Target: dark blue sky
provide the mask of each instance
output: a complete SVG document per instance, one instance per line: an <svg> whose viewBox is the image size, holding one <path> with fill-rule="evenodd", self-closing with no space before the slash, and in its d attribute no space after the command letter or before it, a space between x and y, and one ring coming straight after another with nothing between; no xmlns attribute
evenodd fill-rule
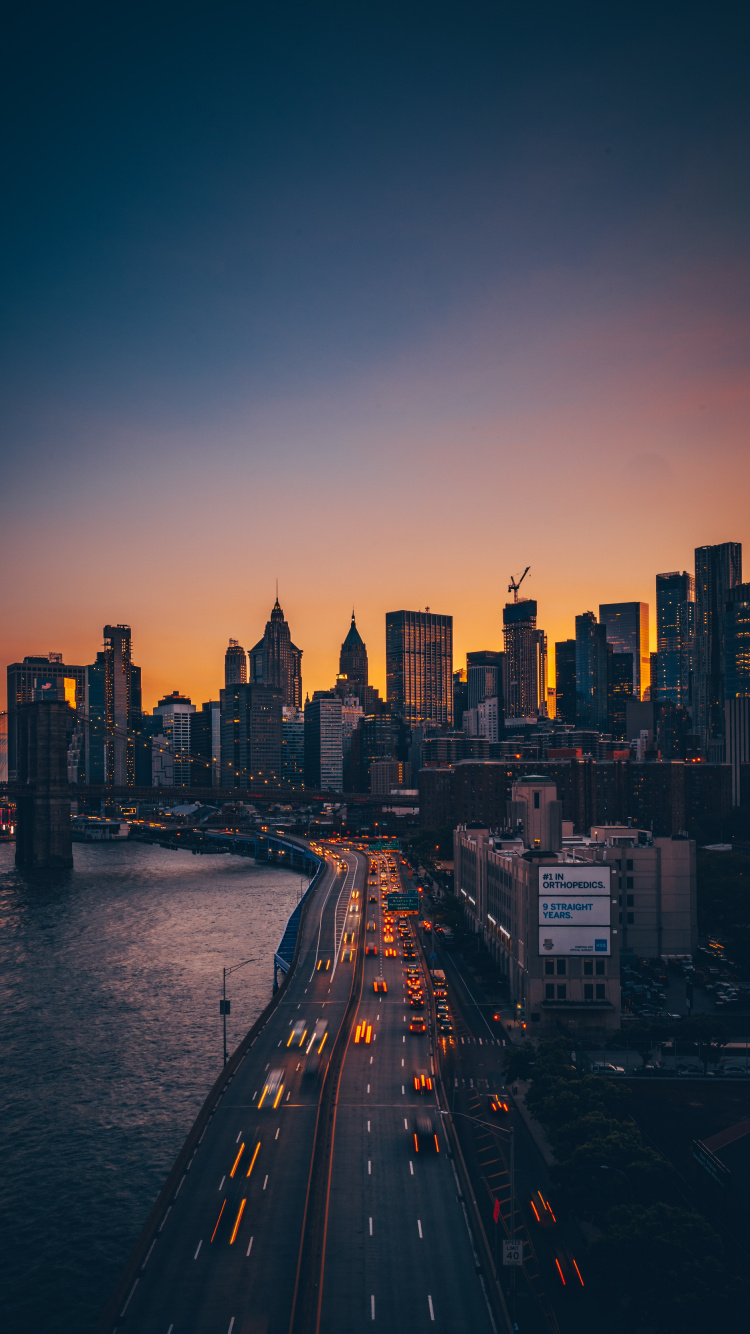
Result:
<svg viewBox="0 0 750 1334"><path fill-rule="evenodd" d="M555 489L561 504L594 503L603 479L633 459L624 492L608 494L608 506L647 505L678 474L679 514L666 515L667 550L648 527L633 536L635 578L684 563L697 542L740 537L740 512L709 506L701 486L683 489L707 440L730 470L747 457L746 418L749 110L748 9L738 4L488 4L196 4L19 6L8 21L4 44L5 202L2 214L4 481L8 535L34 534L12 609L25 645L31 625L84 628L114 617L157 628L142 581L155 560L168 570L178 550L210 587L229 551L252 555L233 597L263 619L276 572L309 615L310 661L315 659L313 618L359 594L364 604L457 600L456 561L412 552L412 585L400 575L330 584L331 561L357 532L363 481L379 507L388 551L403 545L420 508L451 514L456 541L475 568L534 563L559 620L582 608L561 603L553 575L558 558L506 518L507 552L487 529L521 485ZM309 508L338 496L345 528L320 539L320 566L305 556L298 537ZM109 538L122 530L142 559L119 610L110 604L121 573ZM585 598L581 550L575 544L559 585ZM267 524L267 496L284 493L289 530ZM230 603L217 620L216 635L253 633L234 624ZM70 563L64 576L50 554L63 542ZM495 571L478 601L504 593Z"/></svg>

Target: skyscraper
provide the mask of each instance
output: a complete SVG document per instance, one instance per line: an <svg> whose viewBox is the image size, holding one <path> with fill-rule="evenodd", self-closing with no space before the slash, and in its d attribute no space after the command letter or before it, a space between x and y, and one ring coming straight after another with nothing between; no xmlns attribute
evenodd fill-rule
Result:
<svg viewBox="0 0 750 1334"><path fill-rule="evenodd" d="M741 767L750 763L750 583L739 583L729 592L724 611L725 680L725 712L726 761L732 768L732 805L739 806L741 799Z"/></svg>
<svg viewBox="0 0 750 1334"><path fill-rule="evenodd" d="M422 612L400 610L386 614L386 652L387 700L391 710L410 726L451 727L453 722L452 674L453 670L452 617L430 613L428 609Z"/></svg>
<svg viewBox="0 0 750 1334"><path fill-rule="evenodd" d="M305 702L304 720L305 787L316 790L341 792L343 784L342 700L333 692L315 692L312 700Z"/></svg>
<svg viewBox="0 0 750 1334"><path fill-rule="evenodd" d="M225 686L228 687L247 682L247 656L243 647L235 639L230 639L225 655Z"/></svg>
<svg viewBox="0 0 750 1334"><path fill-rule="evenodd" d="M200 711L196 710L190 717L190 757L192 778L191 786L201 788L219 786L221 781L220 762L221 729L220 716L220 701L208 701L203 703Z"/></svg>
<svg viewBox="0 0 750 1334"><path fill-rule="evenodd" d="M624 740L626 735L626 721L627 701L633 698L633 659L630 653L613 653L610 660L611 679L609 683L609 711L608 728L615 740Z"/></svg>
<svg viewBox="0 0 750 1334"><path fill-rule="evenodd" d="M192 779L191 752L191 715L195 713L196 707L190 700L176 691L162 698L154 709L154 716L161 719L161 731L170 745L173 761L174 785L178 787L190 787Z"/></svg>
<svg viewBox="0 0 750 1334"><path fill-rule="evenodd" d="M530 717L546 711L546 636L536 628L537 602L532 599L521 599L516 602L506 604L503 611L503 629L505 649L507 688L505 703L505 715L509 718Z"/></svg>
<svg viewBox="0 0 750 1334"><path fill-rule="evenodd" d="M298 708L302 706L301 650L294 645L291 639L289 626L285 619L277 597L262 639L249 651L250 665L250 680L252 684L269 686L281 690L283 706Z"/></svg>
<svg viewBox="0 0 750 1334"><path fill-rule="evenodd" d="M347 694L358 697L363 704L366 690L368 686L368 660L366 648L357 629L353 609L350 629L341 646L339 669L339 676L347 679Z"/></svg>
<svg viewBox="0 0 750 1334"><path fill-rule="evenodd" d="M571 725L576 724L576 639L570 639L555 643L556 718Z"/></svg>
<svg viewBox="0 0 750 1334"><path fill-rule="evenodd" d="M238 683L220 691L221 739L221 786L229 788L277 788L281 785L282 762L282 693L274 687L244 683Z"/></svg>
<svg viewBox="0 0 750 1334"><path fill-rule="evenodd" d="M104 626L105 712L105 781L108 786L133 786L135 781L134 735L139 723L141 714L141 670L132 664L131 631L128 625L118 624Z"/></svg>
<svg viewBox="0 0 750 1334"><path fill-rule="evenodd" d="M282 710L282 786L294 790L301 790L304 786L304 710L284 706Z"/></svg>
<svg viewBox="0 0 750 1334"><path fill-rule="evenodd" d="M611 604L599 604L599 622L606 626L606 639L610 643L615 654L631 653L633 657L633 696L641 700L650 683L649 621L649 604L638 602L623 602Z"/></svg>
<svg viewBox="0 0 750 1334"><path fill-rule="evenodd" d="M459 668L453 672L453 696L454 726L458 729L462 728L464 711L468 708L468 690L467 669Z"/></svg>
<svg viewBox="0 0 750 1334"><path fill-rule="evenodd" d="M575 618L576 636L576 722L579 727L592 728L600 732L606 731L609 715L609 661L613 653L607 641L607 627L597 621L595 614L589 611Z"/></svg>
<svg viewBox="0 0 750 1334"><path fill-rule="evenodd" d="M497 698L502 702L503 693L502 674L504 654L500 651L483 650L467 652L467 663L466 676L468 688L468 708L473 709L487 699Z"/></svg>
<svg viewBox="0 0 750 1334"><path fill-rule="evenodd" d="M656 650L656 681L652 680L652 697L664 701L668 700L680 707L687 707L690 700L692 643L694 631L695 595L695 580L688 572L673 571L656 575Z"/></svg>
<svg viewBox="0 0 750 1334"><path fill-rule="evenodd" d="M695 627L693 665L693 723L707 757L721 762L724 757L724 711L725 687L724 610L730 591L742 581L742 549L740 543L729 542L695 549Z"/></svg>

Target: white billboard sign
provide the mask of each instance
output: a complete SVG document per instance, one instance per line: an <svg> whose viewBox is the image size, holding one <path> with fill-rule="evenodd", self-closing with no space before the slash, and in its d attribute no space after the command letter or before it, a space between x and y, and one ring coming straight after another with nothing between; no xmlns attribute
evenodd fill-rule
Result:
<svg viewBox="0 0 750 1334"><path fill-rule="evenodd" d="M554 956L576 956L581 955L603 957L610 956L610 927L565 925L539 926L539 954Z"/></svg>
<svg viewBox="0 0 750 1334"><path fill-rule="evenodd" d="M610 877L611 869L609 865L598 864L587 866L577 865L539 867L539 898L577 894L598 895L610 895Z"/></svg>
<svg viewBox="0 0 750 1334"><path fill-rule="evenodd" d="M557 895L543 898L540 893L539 904L539 925L574 926L587 925L610 926L610 903L608 895L587 895L573 894L565 896Z"/></svg>

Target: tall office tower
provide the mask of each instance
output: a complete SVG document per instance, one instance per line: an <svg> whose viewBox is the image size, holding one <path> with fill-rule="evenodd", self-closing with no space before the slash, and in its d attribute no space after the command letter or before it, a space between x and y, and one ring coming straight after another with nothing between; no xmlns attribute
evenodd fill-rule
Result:
<svg viewBox="0 0 750 1334"><path fill-rule="evenodd" d="M294 645L291 639L289 626L285 619L277 597L262 639L249 651L251 684L264 685L281 690L283 706L302 708L301 650Z"/></svg>
<svg viewBox="0 0 750 1334"><path fill-rule="evenodd" d="M235 639L230 639L225 655L225 687L230 687L236 684L242 684L247 682L247 656L243 647Z"/></svg>
<svg viewBox="0 0 750 1334"><path fill-rule="evenodd" d="M304 788L304 710L284 706L282 710L282 786L291 790L300 790Z"/></svg>
<svg viewBox="0 0 750 1334"><path fill-rule="evenodd" d="M85 667L84 716L84 762L85 780L88 784L105 785L106 718L106 667L105 652L97 653L96 662ZM151 763L150 742L149 742L148 765L149 774L147 782L151 782L150 767Z"/></svg>
<svg viewBox="0 0 750 1334"><path fill-rule="evenodd" d="M104 626L105 702L105 781L108 786L133 786L135 779L134 736L141 714L141 670L132 664L131 631L128 625L119 624Z"/></svg>
<svg viewBox="0 0 750 1334"><path fill-rule="evenodd" d="M347 694L358 697L362 702L368 683L368 660L366 647L360 636L356 626L355 615L353 610L350 628L341 646L339 669L339 675L347 679Z"/></svg>
<svg viewBox="0 0 750 1334"><path fill-rule="evenodd" d="M740 543L729 542L695 549L695 628L693 658L693 723L707 757L718 762L724 761L725 650L724 641L724 610L731 590L742 582L742 548Z"/></svg>
<svg viewBox="0 0 750 1334"><path fill-rule="evenodd" d="M25 656L23 662L10 664L7 668L8 756L9 781L17 781L17 760L16 711L21 705L33 701L36 681L55 682L57 687L57 697L68 701L81 715L85 705L85 667L64 664L62 653L51 652L44 656Z"/></svg>
<svg viewBox="0 0 750 1334"><path fill-rule="evenodd" d="M159 701L153 712L155 717L161 719L161 730L171 748L174 768L174 787L190 787L192 779L191 752L191 721L196 709L188 697L183 696L176 690Z"/></svg>
<svg viewBox="0 0 750 1334"><path fill-rule="evenodd" d="M611 646L608 646L606 625L597 622L595 614L589 611L575 618L576 638L576 722L579 727L592 728L600 732L606 731L609 712L609 662L612 655Z"/></svg>
<svg viewBox="0 0 750 1334"><path fill-rule="evenodd" d="M282 760L282 691L273 687L244 683L237 683L220 691L221 740L221 787L251 789L278 788L281 782Z"/></svg>
<svg viewBox="0 0 750 1334"><path fill-rule="evenodd" d="M0 714L0 782L8 782L8 715L6 711Z"/></svg>
<svg viewBox="0 0 750 1334"><path fill-rule="evenodd" d="M652 677L652 699L657 698L661 701L670 701L680 707L687 707L690 700L692 643L694 634L695 580L690 573L675 571L656 575L656 634L657 638L656 683Z"/></svg>
<svg viewBox="0 0 750 1334"><path fill-rule="evenodd" d="M209 701L203 703L200 711L196 710L190 717L190 752L191 786L199 788L218 787L220 783L220 701Z"/></svg>
<svg viewBox="0 0 750 1334"><path fill-rule="evenodd" d="M599 621L606 626L606 637L615 654L633 653L633 696L641 700L650 683L649 618L649 604L638 602L624 602L611 604L599 604Z"/></svg>
<svg viewBox="0 0 750 1334"><path fill-rule="evenodd" d="M333 691L329 692L315 692L313 699L305 701L304 720L305 787L316 790L342 792L343 781L342 700Z"/></svg>
<svg viewBox="0 0 750 1334"><path fill-rule="evenodd" d="M742 583L735 586L729 593L724 612L725 673L725 711L726 761L732 768L732 803L739 807L741 797L740 784L741 766L750 764L750 583Z"/></svg>
<svg viewBox="0 0 750 1334"><path fill-rule="evenodd" d="M357 791L357 755L353 745L354 736L364 716L364 711L358 696L353 693L344 697L342 701L342 759L343 767L342 790L348 792Z"/></svg>
<svg viewBox="0 0 750 1334"><path fill-rule="evenodd" d="M576 639L570 639L555 643L556 718L573 726L576 722Z"/></svg>
<svg viewBox="0 0 750 1334"><path fill-rule="evenodd" d="M611 659L611 679L610 684L608 729L612 734L614 740L623 740L626 736L626 715L627 701L633 698L633 662L631 653L613 653Z"/></svg>
<svg viewBox="0 0 750 1334"><path fill-rule="evenodd" d="M506 603L503 612L503 627L507 680L507 696L505 700L505 714L507 718L530 717L539 715L542 698L546 709L546 637L536 629L537 601L532 599L521 599L515 603ZM545 673L544 679L539 679L542 669Z"/></svg>
<svg viewBox="0 0 750 1334"><path fill-rule="evenodd" d="M453 708L454 726L460 730L462 726L464 712L468 709L468 690L467 669L460 668L453 672Z"/></svg>
<svg viewBox="0 0 750 1334"><path fill-rule="evenodd" d="M452 616L433 614L427 609L423 612L401 611L386 613L386 651L387 701L393 713L398 715L410 726L450 727L453 723L453 700L452 685L453 663Z"/></svg>
<svg viewBox="0 0 750 1334"><path fill-rule="evenodd" d="M501 651L484 650L467 652L467 664L466 675L468 690L468 708L475 708L486 699L497 698L502 701L502 667L504 655Z"/></svg>

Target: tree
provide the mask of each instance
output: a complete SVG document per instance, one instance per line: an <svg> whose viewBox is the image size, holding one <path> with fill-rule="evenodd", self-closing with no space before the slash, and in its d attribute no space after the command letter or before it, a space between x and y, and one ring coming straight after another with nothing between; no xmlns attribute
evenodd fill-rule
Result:
<svg viewBox="0 0 750 1334"><path fill-rule="evenodd" d="M705 1219L693 1212L659 1203L646 1209L623 1207L611 1213L603 1236L592 1245L589 1261L590 1273L608 1303L613 1300L626 1310L630 1329L642 1324L655 1327L663 1334L704 1334L707 1329L737 1329L736 1308L746 1297L745 1282L732 1277L726 1270L721 1239Z"/></svg>

